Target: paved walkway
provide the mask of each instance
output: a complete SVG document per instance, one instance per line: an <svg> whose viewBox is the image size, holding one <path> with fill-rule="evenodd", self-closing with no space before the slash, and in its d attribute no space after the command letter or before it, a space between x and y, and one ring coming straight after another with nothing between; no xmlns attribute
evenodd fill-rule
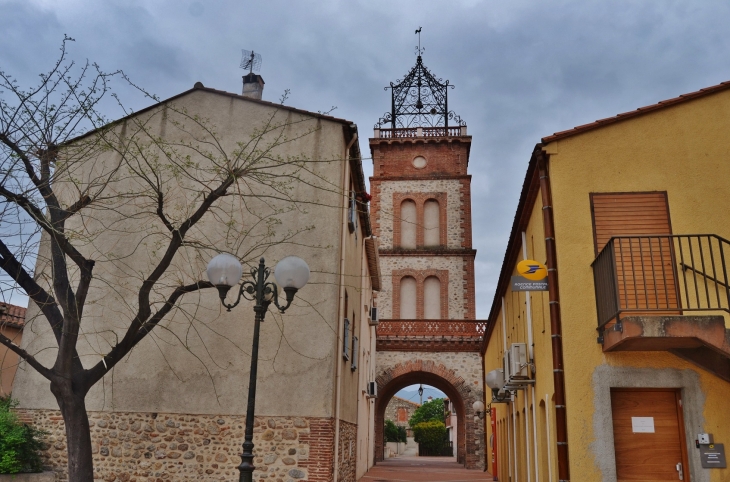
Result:
<svg viewBox="0 0 730 482"><path fill-rule="evenodd" d="M409 481L430 482L457 482L476 481L489 482L493 480L489 473L476 470L466 470L462 465L457 463L455 458L447 457L409 457L401 456L387 459L374 466L361 478L359 482L405 482Z"/></svg>

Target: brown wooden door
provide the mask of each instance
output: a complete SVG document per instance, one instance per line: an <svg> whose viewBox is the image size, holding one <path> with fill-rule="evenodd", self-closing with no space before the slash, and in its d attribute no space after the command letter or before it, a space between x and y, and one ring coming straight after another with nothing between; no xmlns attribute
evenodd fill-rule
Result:
<svg viewBox="0 0 730 482"><path fill-rule="evenodd" d="M669 237L658 237L672 234L666 192L631 193L595 193L591 195L591 203L594 225L594 238L597 255L613 236L633 236L629 238L619 238L614 241L614 251L620 308L625 314L681 314L673 309L679 308L672 242ZM663 308L667 310L658 312L640 311L641 309L658 310Z"/></svg>
<svg viewBox="0 0 730 482"><path fill-rule="evenodd" d="M617 481L637 481L648 482L680 480L677 464L681 463L685 482L690 480L688 470L684 430L680 394L677 389L611 389L611 396ZM650 430L648 419L654 424Z"/></svg>

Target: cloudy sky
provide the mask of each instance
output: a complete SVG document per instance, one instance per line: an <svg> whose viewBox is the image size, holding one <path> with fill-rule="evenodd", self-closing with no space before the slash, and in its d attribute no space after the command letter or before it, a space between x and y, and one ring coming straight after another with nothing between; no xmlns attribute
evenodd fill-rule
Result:
<svg viewBox="0 0 730 482"><path fill-rule="evenodd" d="M543 136L730 79L729 37L730 3L725 1L584 1L484 1L266 0L262 1L126 0L0 0L0 68L28 83L52 65L64 34L77 39L70 47L71 59L96 61L106 70L123 69L135 81L164 99L192 87L197 80L212 88L239 93L241 88L240 49L251 49L263 55L261 74L266 82L264 98L275 102L286 88L291 90L288 105L318 112L337 106L334 115L357 122L363 139L390 105L389 93L382 88L405 74L415 63L416 28L422 27L423 63L437 76L448 80L457 87L449 92L449 106L464 119L473 138L471 160L474 243L477 250L477 317L487 317L530 152ZM366 139L360 142L363 155L370 155ZM370 160L365 159L366 175L373 171Z"/></svg>

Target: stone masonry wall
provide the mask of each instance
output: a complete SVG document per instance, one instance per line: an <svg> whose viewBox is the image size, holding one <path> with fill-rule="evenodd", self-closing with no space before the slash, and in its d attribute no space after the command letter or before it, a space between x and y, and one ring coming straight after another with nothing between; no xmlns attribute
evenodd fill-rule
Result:
<svg viewBox="0 0 730 482"><path fill-rule="evenodd" d="M238 480L241 448L244 436L244 416L229 416L107 412L90 412L90 420L96 480L108 482L134 482L224 481ZM332 481L333 421L329 419L294 417L256 417L254 432L256 470L253 477L256 482L292 482L302 480L328 482ZM67 481L65 428L60 412L49 410L18 410L20 418L50 433L46 438L47 449L44 454L44 464L56 472L56 481Z"/></svg>
<svg viewBox="0 0 730 482"><path fill-rule="evenodd" d="M463 379L476 397L481 400L482 385L481 383L482 371L481 358L479 352L438 352L434 353L422 352L415 353L411 352L384 351L377 354L376 367L376 376L389 369L399 364L403 364L417 360L430 361L454 371L454 375Z"/></svg>
<svg viewBox="0 0 730 482"><path fill-rule="evenodd" d="M338 459L339 457L338 476L338 482L356 482L357 446L357 425L340 420L339 425L340 432L339 436Z"/></svg>
<svg viewBox="0 0 730 482"><path fill-rule="evenodd" d="M389 401L385 411L385 420L392 420L396 425L403 426L408 426L408 421L420 404L395 396ZM405 421L400 421L398 415L399 409L405 409Z"/></svg>

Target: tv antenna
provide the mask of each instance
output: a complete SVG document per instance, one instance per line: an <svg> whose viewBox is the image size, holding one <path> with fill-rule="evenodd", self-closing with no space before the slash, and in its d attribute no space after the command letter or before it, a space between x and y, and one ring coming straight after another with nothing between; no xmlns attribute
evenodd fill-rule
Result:
<svg viewBox="0 0 730 482"><path fill-rule="evenodd" d="M242 60L239 68L248 69L250 74L255 70L260 71L262 60L261 54L257 54L253 51L246 50L242 50Z"/></svg>

